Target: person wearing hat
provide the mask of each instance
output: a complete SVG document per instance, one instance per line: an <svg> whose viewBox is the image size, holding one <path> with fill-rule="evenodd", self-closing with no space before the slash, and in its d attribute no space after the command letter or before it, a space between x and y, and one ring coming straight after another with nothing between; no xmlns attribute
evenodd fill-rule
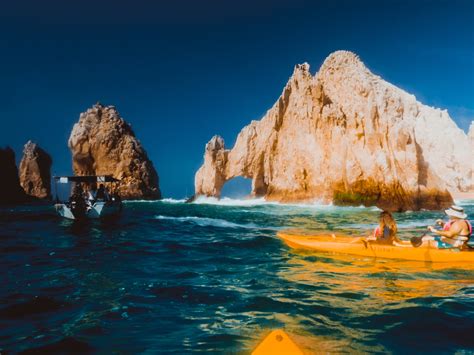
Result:
<svg viewBox="0 0 474 355"><path fill-rule="evenodd" d="M432 226L428 226L428 230L437 236L431 236L413 237L411 240L413 246L417 247L423 244L424 241L435 241L437 248L442 249L457 248L462 249L468 241L472 233L472 227L470 223L467 219L467 214L464 214L464 208L454 205L445 211L445 213L449 218L449 222L444 222L441 220L437 220L436 224L442 227L442 230L437 230Z"/></svg>

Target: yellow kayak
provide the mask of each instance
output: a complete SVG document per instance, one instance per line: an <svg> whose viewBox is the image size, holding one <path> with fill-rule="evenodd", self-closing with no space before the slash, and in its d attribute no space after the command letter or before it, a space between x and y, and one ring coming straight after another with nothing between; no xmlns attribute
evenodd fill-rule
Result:
<svg viewBox="0 0 474 355"><path fill-rule="evenodd" d="M433 246L421 246L417 248L409 246L397 246L376 244L372 242L364 243L361 238L356 238L344 235L324 234L319 234L311 235L300 232L282 231L277 234L290 248L354 255L368 257L408 260L430 262L449 262L453 263L460 262L469 262L474 263L474 252L470 251L461 251L457 249L438 249Z"/></svg>
<svg viewBox="0 0 474 355"><path fill-rule="evenodd" d="M267 336L265 338L252 353L252 355L304 355L303 351L297 346L283 330L278 329L273 331Z"/></svg>

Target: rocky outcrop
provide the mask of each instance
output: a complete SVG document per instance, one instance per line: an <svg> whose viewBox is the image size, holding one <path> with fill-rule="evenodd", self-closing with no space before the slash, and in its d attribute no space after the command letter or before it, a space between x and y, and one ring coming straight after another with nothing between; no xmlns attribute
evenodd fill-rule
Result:
<svg viewBox="0 0 474 355"><path fill-rule="evenodd" d="M347 51L338 51L329 56L315 76L311 75L308 64L297 65L279 99L260 121L253 121L240 132L232 150L225 149L223 139L215 136L206 146L203 165L195 175L195 191L197 195L219 196L224 183L237 175L252 179L252 195L283 202L318 201L325 203L357 205L374 205L390 210L440 209L453 203L448 189L455 191L469 189L472 166L465 163L472 160L468 137L451 119L447 112L422 105L415 97L388 83L369 71L356 55Z"/></svg>
<svg viewBox="0 0 474 355"><path fill-rule="evenodd" d="M99 103L80 115L79 122L75 124L71 133L68 144L72 153L73 163L73 170L76 175L112 175L121 181L118 185L118 191L123 199L157 199L161 198L157 173L145 150L135 135L130 125L122 119L114 106L104 106Z"/></svg>
<svg viewBox="0 0 474 355"><path fill-rule="evenodd" d="M199 194L210 196L220 196L220 192L223 186L228 179L226 170L228 161L228 155L229 151L225 149L223 137L215 136L206 144L204 158L204 164L196 175L195 179L196 191Z"/></svg>
<svg viewBox="0 0 474 355"><path fill-rule="evenodd" d="M0 204L5 204L25 202L27 197L19 182L18 171L15 161L15 152L9 147L4 148L0 148Z"/></svg>
<svg viewBox="0 0 474 355"><path fill-rule="evenodd" d="M28 195L42 199L51 199L51 170L52 160L49 154L32 141L28 141L24 147L22 160L20 161L19 176L21 186Z"/></svg>

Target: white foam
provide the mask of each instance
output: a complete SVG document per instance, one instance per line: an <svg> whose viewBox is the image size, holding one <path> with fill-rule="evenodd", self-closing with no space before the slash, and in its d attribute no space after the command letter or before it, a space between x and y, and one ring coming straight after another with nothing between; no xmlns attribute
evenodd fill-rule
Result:
<svg viewBox="0 0 474 355"><path fill-rule="evenodd" d="M192 202L195 204L204 204L226 206L244 207L261 206L272 206L291 207L311 209L327 210L334 209L363 209L368 207L363 206L335 206L332 204L325 204L320 201L316 201L312 203L283 203L271 201L266 201L265 198L243 199L234 199L226 197L220 199L213 197L199 196ZM382 211L375 206L367 208L372 211Z"/></svg>
<svg viewBox="0 0 474 355"><path fill-rule="evenodd" d="M212 205L231 206L242 206L246 207L262 205L274 205L278 203L276 203L267 201L263 198L251 199L233 199L226 197L220 199L213 197L199 196L191 203L196 204L208 204Z"/></svg>
<svg viewBox="0 0 474 355"><path fill-rule="evenodd" d="M180 199L166 198L162 198L164 199L160 200L161 202L170 203L185 203L186 201L186 199Z"/></svg>
<svg viewBox="0 0 474 355"><path fill-rule="evenodd" d="M156 203L161 201L159 200L125 200L122 202L126 204L135 203Z"/></svg>
<svg viewBox="0 0 474 355"><path fill-rule="evenodd" d="M185 203L186 201L186 199L178 199L168 198L164 198L160 200L126 200L122 202L127 203L169 203Z"/></svg>
<svg viewBox="0 0 474 355"><path fill-rule="evenodd" d="M335 210L343 211L344 210L361 210L366 209L370 211L380 211L382 210L375 206L368 207L362 206L336 206L332 204L327 204L320 201L301 203L283 203L272 201L266 201L265 198L258 198L236 199L227 197L219 198L214 197L198 196L191 204L206 205L210 205L234 207L244 207L267 206L276 206L286 208L292 208L316 210L328 211ZM123 202L130 203L155 203L159 202L164 203L175 204L186 203L186 199L165 198L160 200L129 200Z"/></svg>
<svg viewBox="0 0 474 355"><path fill-rule="evenodd" d="M157 219L164 220L170 220L180 222L187 222L195 224L201 226L210 226L226 228L243 228L254 229L259 227L252 223L246 224L239 224L231 222L226 220L202 217L191 216L179 217L167 216L159 215L154 217Z"/></svg>

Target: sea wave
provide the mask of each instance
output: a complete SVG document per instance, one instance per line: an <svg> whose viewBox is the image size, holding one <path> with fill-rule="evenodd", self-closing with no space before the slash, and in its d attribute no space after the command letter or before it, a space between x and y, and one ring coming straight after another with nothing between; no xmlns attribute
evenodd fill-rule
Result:
<svg viewBox="0 0 474 355"><path fill-rule="evenodd" d="M122 201L127 204L132 203L185 203L186 201L186 199L180 199L168 198L164 198L160 200L128 200Z"/></svg>
<svg viewBox="0 0 474 355"><path fill-rule="evenodd" d="M166 198L162 198L164 199L160 200L161 202L170 203L185 203L186 201L186 199L182 199Z"/></svg>
<svg viewBox="0 0 474 355"><path fill-rule="evenodd" d="M332 204L328 204L317 201L310 203L282 203L274 201L268 201L263 198L235 199L225 197L220 199L213 197L199 196L193 202L193 204L204 204L225 206L238 207L268 206L290 207L325 210L332 209L345 210L360 209L364 209L366 208L373 211L381 211L378 207L374 206L368 207L362 206L336 206Z"/></svg>
<svg viewBox="0 0 474 355"><path fill-rule="evenodd" d="M123 203L126 204L143 203L157 203L161 201L159 200L124 200Z"/></svg>
<svg viewBox="0 0 474 355"><path fill-rule="evenodd" d="M474 199L455 199L455 203L460 206L465 207L469 207L474 206Z"/></svg>
<svg viewBox="0 0 474 355"><path fill-rule="evenodd" d="M207 226L219 227L224 228L243 228L252 229L259 228L258 226L252 223L245 224L241 224L235 223L222 219L216 219L212 218L191 216L178 217L158 215L154 218L161 220L168 220L180 222L185 222L192 223L198 225L202 227Z"/></svg>
<svg viewBox="0 0 474 355"><path fill-rule="evenodd" d="M279 203L265 201L267 200L263 198L249 199L234 199L225 197L220 199L214 197L198 196L193 202L193 204L208 204L212 205L231 206L241 206L246 207L264 205L275 205Z"/></svg>
<svg viewBox="0 0 474 355"><path fill-rule="evenodd" d="M264 197L258 198L253 198L237 199L226 197L220 198L213 197L199 196L191 203L198 205L211 205L233 207L250 207L263 206L306 209L321 210L355 210L367 209L371 211L381 211L378 207L374 206L368 207L362 206L336 206L331 203L323 203L319 201L300 203L284 203L273 201L267 201ZM187 199L164 198L160 200L131 200L123 201L126 203L160 203L179 204L186 203Z"/></svg>

